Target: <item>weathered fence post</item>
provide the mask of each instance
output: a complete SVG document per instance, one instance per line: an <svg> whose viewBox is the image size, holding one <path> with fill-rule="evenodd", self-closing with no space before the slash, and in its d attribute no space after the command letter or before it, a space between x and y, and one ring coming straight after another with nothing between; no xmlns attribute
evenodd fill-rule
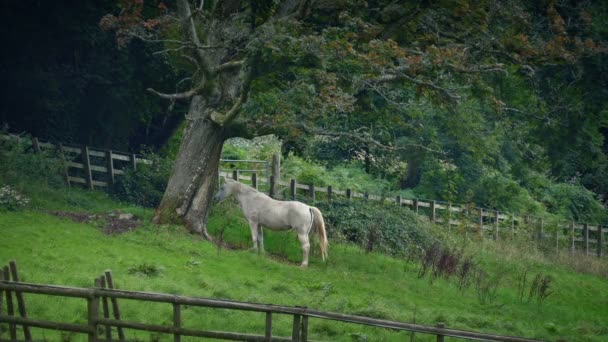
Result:
<svg viewBox="0 0 608 342"><path fill-rule="evenodd" d="M68 188L71 188L71 186L69 174L69 166L67 165L67 161L65 157L65 152L62 144L60 142L58 145L58 151L60 155L61 161L63 165L64 170L64 174Z"/></svg>
<svg viewBox="0 0 608 342"><path fill-rule="evenodd" d="M233 170L232 178L236 181L239 181L240 175L239 176L239 171L237 170Z"/></svg>
<svg viewBox="0 0 608 342"><path fill-rule="evenodd" d="M109 174L108 179L110 184L114 184L115 180L114 167L112 155L112 150L107 150L105 154L106 161L106 165L108 176Z"/></svg>
<svg viewBox="0 0 608 342"><path fill-rule="evenodd" d="M304 315L302 317L301 336L301 337L300 341L305 342L307 342L308 334L308 316Z"/></svg>
<svg viewBox="0 0 608 342"><path fill-rule="evenodd" d="M396 204L400 207L402 203L402 199L400 195L397 195L395 199Z"/></svg>
<svg viewBox="0 0 608 342"><path fill-rule="evenodd" d="M364 194L364 198L366 201L369 200L369 192L365 192Z"/></svg>
<svg viewBox="0 0 608 342"><path fill-rule="evenodd" d="M300 322L301 316L298 314L294 314L293 321L292 337L292 341L299 341L300 335Z"/></svg>
<svg viewBox="0 0 608 342"><path fill-rule="evenodd" d="M433 224L436 220L436 201L432 200L434 201L430 201L430 208L429 217L432 223L433 221Z"/></svg>
<svg viewBox="0 0 608 342"><path fill-rule="evenodd" d="M133 170L136 171L137 169L137 159L136 154L132 154L131 159L132 157L132 162Z"/></svg>
<svg viewBox="0 0 608 342"><path fill-rule="evenodd" d="M117 320L121 320L121 317L119 308L117 300L115 297L111 297L111 301L113 310L114 318ZM107 282L107 287L110 289L114 289L114 285L111 270L106 270L105 273L106 278ZM117 327L119 337L119 341L125 341L125 335L122 327Z"/></svg>
<svg viewBox="0 0 608 342"><path fill-rule="evenodd" d="M482 236L484 235L483 229L484 230L483 220L484 216L484 212L483 208L479 208L479 235Z"/></svg>
<svg viewBox="0 0 608 342"><path fill-rule="evenodd" d="M12 294L10 290L5 290L7 306L7 315L10 316L14 316L14 307L12 298ZM12 340L17 340L16 324L14 323L9 323L9 328L11 339ZM9 268L8 266L4 266L2 270L3 277L5 281L10 281L10 277Z"/></svg>
<svg viewBox="0 0 608 342"><path fill-rule="evenodd" d="M258 186L257 173L253 172L251 176L252 187L257 190L258 188Z"/></svg>
<svg viewBox="0 0 608 342"><path fill-rule="evenodd" d="M330 185L328 185L327 190L328 197L328 201L331 202L332 200L332 186Z"/></svg>
<svg viewBox="0 0 608 342"><path fill-rule="evenodd" d="M267 313L266 311L265 333L266 341L270 342L272 339L272 312L268 311Z"/></svg>
<svg viewBox="0 0 608 342"><path fill-rule="evenodd" d="M272 166L271 175L275 177L275 179L277 182L279 181L281 177L280 172L280 155L278 154L273 154L272 159Z"/></svg>
<svg viewBox="0 0 608 342"><path fill-rule="evenodd" d="M589 227L588 223L584 223L583 226L584 231L583 240L585 255L588 255L589 253Z"/></svg>
<svg viewBox="0 0 608 342"><path fill-rule="evenodd" d="M570 249L571 254L574 254L575 250L575 223L576 222L572 221L571 228L571 232L570 236L571 242L571 251Z"/></svg>
<svg viewBox="0 0 608 342"><path fill-rule="evenodd" d="M297 188L296 184L296 180L295 179L291 179L290 182L290 195L292 200L296 200Z"/></svg>
<svg viewBox="0 0 608 342"><path fill-rule="evenodd" d="M20 316L23 318L27 319L27 316L23 294L19 291L15 291L15 296L17 300L17 304ZM13 260L9 262L9 268L11 277L13 282L19 282L20 280L18 272L17 267L16 261ZM30 327L26 325L22 325L26 342L32 340L32 337Z"/></svg>
<svg viewBox="0 0 608 342"><path fill-rule="evenodd" d="M309 195L311 199L311 203L314 204L316 199L315 196L315 190L314 183L311 183L309 186Z"/></svg>
<svg viewBox="0 0 608 342"><path fill-rule="evenodd" d="M271 175L269 179L269 195L271 198L275 198L276 196L277 185L276 184L276 179L274 175Z"/></svg>
<svg viewBox="0 0 608 342"><path fill-rule="evenodd" d="M412 210L415 211L416 214L418 214L419 208L419 202L417 198L414 198L412 201Z"/></svg>
<svg viewBox="0 0 608 342"><path fill-rule="evenodd" d="M37 137L32 137L32 148L35 153L39 153L40 151L40 145Z"/></svg>
<svg viewBox="0 0 608 342"><path fill-rule="evenodd" d="M437 334L436 342L444 342L444 335L440 334ZM435 326L438 328L443 329L445 328L445 324L443 323L439 323Z"/></svg>
<svg viewBox="0 0 608 342"><path fill-rule="evenodd" d="M597 256L600 257L602 256L603 241L603 237L602 226L598 224L597 246Z"/></svg>
<svg viewBox="0 0 608 342"><path fill-rule="evenodd" d="M103 316L105 320L110 318L109 311L109 305L107 296L101 296ZM106 340L108 341L112 341L112 332L110 324L105 326ZM104 289L107 288L105 276L101 275L99 278L100 287Z"/></svg>
<svg viewBox="0 0 608 342"><path fill-rule="evenodd" d="M82 161L84 168L86 185L89 189L93 190L94 188L93 184L91 167L90 160L89 150L88 146L84 145L81 148L81 153Z"/></svg>
<svg viewBox="0 0 608 342"><path fill-rule="evenodd" d="M89 331L88 336L88 342L97 342L97 324L99 313L99 298L96 293L94 289L92 289L89 297L87 300L88 322ZM99 279L98 277L95 281L95 286L100 288Z"/></svg>
<svg viewBox="0 0 608 342"><path fill-rule="evenodd" d="M176 303L173 303L173 327L177 329L181 329L181 308L180 304ZM174 335L174 342L181 342L181 335L179 332L175 332Z"/></svg>
<svg viewBox="0 0 608 342"><path fill-rule="evenodd" d="M495 210L495 227L494 240L498 240L499 238L499 228L500 218L500 214L498 210Z"/></svg>
<svg viewBox="0 0 608 342"><path fill-rule="evenodd" d="M352 200L352 189L347 189L346 192L347 200L350 201Z"/></svg>

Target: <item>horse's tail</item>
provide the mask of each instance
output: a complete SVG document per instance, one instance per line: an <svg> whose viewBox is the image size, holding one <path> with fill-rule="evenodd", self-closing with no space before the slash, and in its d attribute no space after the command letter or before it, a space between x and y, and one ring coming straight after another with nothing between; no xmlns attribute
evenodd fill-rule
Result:
<svg viewBox="0 0 608 342"><path fill-rule="evenodd" d="M319 209L315 207L310 207L311 211L313 214L313 221L314 225L317 229L319 234L319 242L321 253L322 259L325 260L328 256L328 247L329 245L323 217Z"/></svg>

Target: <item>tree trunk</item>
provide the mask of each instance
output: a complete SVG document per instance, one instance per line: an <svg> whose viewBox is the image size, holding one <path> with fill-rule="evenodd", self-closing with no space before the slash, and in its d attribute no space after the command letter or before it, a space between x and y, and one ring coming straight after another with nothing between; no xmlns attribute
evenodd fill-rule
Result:
<svg viewBox="0 0 608 342"><path fill-rule="evenodd" d="M412 188L418 185L420 181L421 175L420 169L421 161L417 156L407 160L407 164L405 174L401 176L400 183L400 189L405 189Z"/></svg>
<svg viewBox="0 0 608 342"><path fill-rule="evenodd" d="M192 100L189 111L189 117L198 119L192 119L185 129L180 147L168 184L160 204L156 210L153 221L158 224L165 223L172 223L185 224L190 231L201 235L205 238L211 240L210 236L207 231L207 222L211 201L217 185L219 161L223 144L227 137L225 128L218 125L209 119L208 115L210 110L201 96L195 96Z"/></svg>

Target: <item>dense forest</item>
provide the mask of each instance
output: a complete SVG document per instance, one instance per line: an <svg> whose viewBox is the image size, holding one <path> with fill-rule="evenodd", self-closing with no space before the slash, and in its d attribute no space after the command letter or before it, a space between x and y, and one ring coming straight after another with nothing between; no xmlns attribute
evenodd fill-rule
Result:
<svg viewBox="0 0 608 342"><path fill-rule="evenodd" d="M201 120L219 129L218 147L237 149L223 142L230 137L251 138L273 133L280 139L287 166L299 163L297 174L319 181L333 170L355 169L386 191L403 191L413 196L480 205L506 211L536 214L551 213L570 220L606 222L604 207L608 194L608 3L600 1L532 0L385 1L381 0L301 1L150 1L136 0L57 2L7 0L0 5L3 22L1 64L4 83L0 98L0 122L8 132L27 132L45 139L134 151L149 147L171 162L192 159L184 142L179 156L177 145L182 130L187 141L199 123L193 115L200 106ZM207 194L191 193L183 206ZM192 145L207 145L193 138Z"/></svg>

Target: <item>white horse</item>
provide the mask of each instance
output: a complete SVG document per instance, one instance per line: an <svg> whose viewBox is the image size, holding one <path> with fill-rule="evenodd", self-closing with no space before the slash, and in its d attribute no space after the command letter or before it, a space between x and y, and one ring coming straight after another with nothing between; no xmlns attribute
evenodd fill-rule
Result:
<svg viewBox="0 0 608 342"><path fill-rule="evenodd" d="M309 235L313 229L317 229L319 234L319 243L323 261L327 257L328 241L323 218L319 209L296 201L281 201L275 200L251 187L225 177L225 181L214 198L217 203L231 195L235 195L250 226L254 250L264 251L263 235L262 226L275 230L285 230L294 229L301 244L303 254L302 267L306 267L308 263L308 257L310 248Z"/></svg>

